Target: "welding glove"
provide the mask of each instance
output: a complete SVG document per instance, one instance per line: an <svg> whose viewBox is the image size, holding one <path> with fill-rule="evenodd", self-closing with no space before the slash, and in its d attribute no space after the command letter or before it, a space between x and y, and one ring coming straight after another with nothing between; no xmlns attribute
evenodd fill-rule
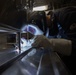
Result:
<svg viewBox="0 0 76 75"><path fill-rule="evenodd" d="M31 45L34 47L42 47L47 50L48 49L53 50L51 51L55 51L59 53L65 55L69 55L67 56L71 55L72 47L72 42L70 40L62 39L49 39L47 38L43 35L38 35L37 37L36 35L35 42Z"/></svg>
<svg viewBox="0 0 76 75"><path fill-rule="evenodd" d="M52 46L51 41L48 41L50 40L43 35L37 35L35 39L33 40L35 40L33 44L31 45L34 47L39 47L37 48L42 47L45 49L51 49L51 44Z"/></svg>

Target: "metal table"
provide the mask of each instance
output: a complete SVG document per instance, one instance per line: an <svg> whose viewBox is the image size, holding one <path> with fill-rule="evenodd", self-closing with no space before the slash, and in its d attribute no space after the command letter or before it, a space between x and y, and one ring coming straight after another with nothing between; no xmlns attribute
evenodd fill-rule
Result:
<svg viewBox="0 0 76 75"><path fill-rule="evenodd" d="M30 52L20 60L15 63L9 68L0 75L71 75L71 74L67 68L61 60L57 53L55 52L45 50L35 49L35 48L30 51L32 52Z"/></svg>

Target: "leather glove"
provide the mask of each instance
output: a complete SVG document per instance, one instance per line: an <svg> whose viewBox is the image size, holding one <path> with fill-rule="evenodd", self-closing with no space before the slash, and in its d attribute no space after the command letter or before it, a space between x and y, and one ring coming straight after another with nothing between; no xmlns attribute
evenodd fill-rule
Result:
<svg viewBox="0 0 76 75"><path fill-rule="evenodd" d="M47 38L43 35L37 35L33 44L31 45L34 47L39 47L37 48L42 47L45 49L51 49L51 45L52 45L48 38Z"/></svg>
<svg viewBox="0 0 76 75"><path fill-rule="evenodd" d="M47 50L48 49L52 49L50 50L55 51L63 55L69 55L67 56L71 55L72 48L72 44L71 40L63 39L49 39L42 35L38 35L37 37L36 35L35 42L31 45L34 47L39 47L37 48L42 47Z"/></svg>

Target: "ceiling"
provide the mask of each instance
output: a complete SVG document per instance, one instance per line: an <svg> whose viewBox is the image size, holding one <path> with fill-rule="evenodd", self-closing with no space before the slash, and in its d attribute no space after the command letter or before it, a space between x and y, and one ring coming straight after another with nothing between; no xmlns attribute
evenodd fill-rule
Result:
<svg viewBox="0 0 76 75"><path fill-rule="evenodd" d="M71 5L69 6L71 6L76 4L76 0L0 0L0 23L6 24L12 26L16 28L19 28L20 29L24 23L25 24L27 21L27 19L28 15L27 17L28 11L27 12L28 7L30 9L32 9L33 5L34 6L49 5L49 8L52 9L53 9L53 6L55 10L56 9L63 7ZM26 5L27 9L24 8Z"/></svg>

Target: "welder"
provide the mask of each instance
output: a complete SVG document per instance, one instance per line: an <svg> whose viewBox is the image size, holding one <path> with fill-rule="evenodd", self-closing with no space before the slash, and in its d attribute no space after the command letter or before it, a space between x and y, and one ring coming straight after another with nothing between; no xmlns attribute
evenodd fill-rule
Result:
<svg viewBox="0 0 76 75"><path fill-rule="evenodd" d="M75 40L76 42L75 38L76 38L75 34L73 34L71 33L76 33L76 27L75 29L76 25L76 7L64 7L64 8L57 10L52 13L48 13L51 15L51 20L50 18L51 21L49 25L50 25L49 28L50 31L49 32L50 37L52 34L53 36L58 34L59 32L58 28L58 24L61 26L64 31L64 33L67 37L66 39L65 36L61 38L52 38L54 39L51 38L49 39L42 35L38 35L35 40L35 41L32 45L32 46L39 47L43 47L44 49L48 49L49 47L49 49L58 53L65 56L62 57L62 59L64 62L68 67L73 74L76 75L76 72L74 68L75 68L76 62L75 63L76 55L76 44ZM72 34L72 35L68 35L70 34Z"/></svg>

